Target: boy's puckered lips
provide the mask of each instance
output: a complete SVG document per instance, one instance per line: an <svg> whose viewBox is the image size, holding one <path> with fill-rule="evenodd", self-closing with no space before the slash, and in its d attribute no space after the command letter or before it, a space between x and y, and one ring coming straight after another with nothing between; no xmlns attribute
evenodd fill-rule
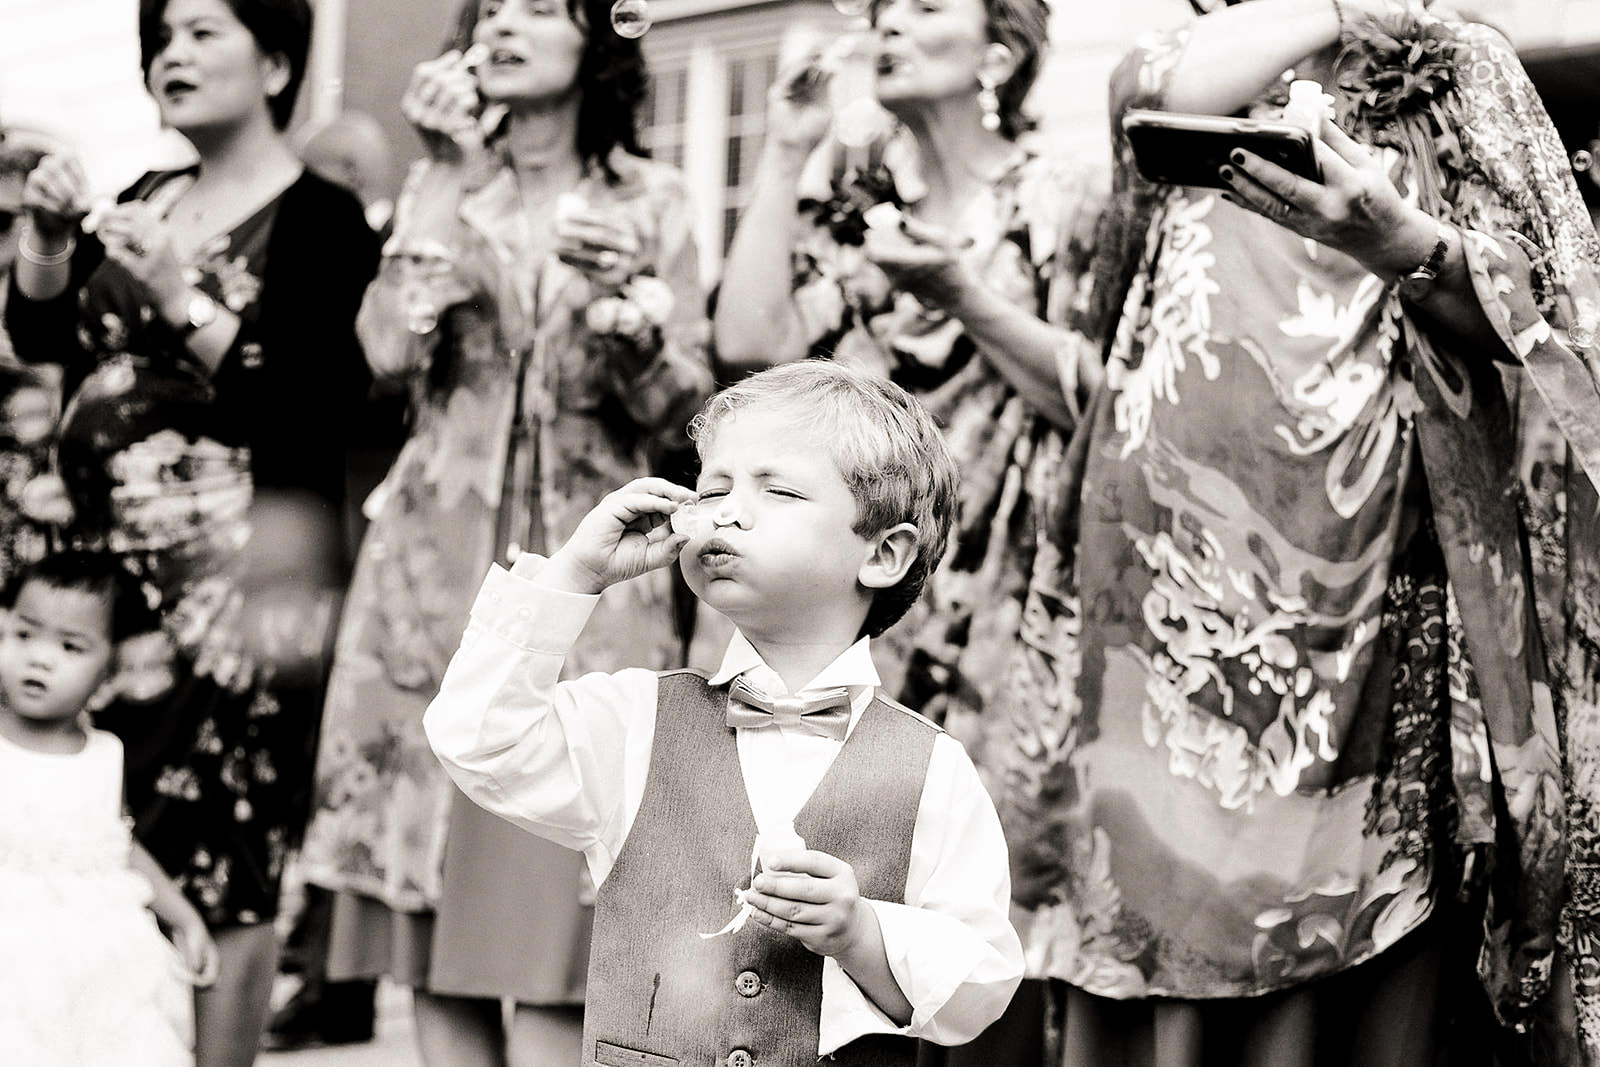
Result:
<svg viewBox="0 0 1600 1067"><path fill-rule="evenodd" d="M738 551L728 542L724 538L715 537L701 545L697 553L697 557L703 566L714 566L731 562L739 556Z"/></svg>

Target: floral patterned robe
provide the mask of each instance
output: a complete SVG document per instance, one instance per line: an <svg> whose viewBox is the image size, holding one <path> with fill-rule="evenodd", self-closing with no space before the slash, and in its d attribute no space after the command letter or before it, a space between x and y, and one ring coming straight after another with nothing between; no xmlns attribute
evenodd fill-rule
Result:
<svg viewBox="0 0 1600 1067"><path fill-rule="evenodd" d="M1600 469L1600 366L1594 346L1600 252L1553 132L1511 51L1493 31L1423 19L1395 29L1401 56L1417 38L1448 55L1455 79L1428 113L1446 121L1421 163L1446 176L1433 184L1415 179L1417 154L1402 169L1423 205L1461 228L1475 291L1504 348L1480 352L1423 331L1392 293L1375 292L1356 275L1331 285L1339 256L1262 231L1256 250L1208 247L1223 210L1201 191L1158 188L1138 180L1123 142L1100 271L1101 293L1127 299L1107 378L1073 455L1082 490L1056 514L1030 590L1024 652L1012 662L1004 814L1013 833L1017 898L1037 910L1030 953L1036 967L1101 996L1233 996L1289 986L1375 954L1420 922L1462 855L1488 893L1479 970L1500 1020L1520 1030L1536 1027L1556 960L1568 808L1591 841L1594 811L1575 784L1593 782L1595 697L1593 482ZM1560 518L1533 584L1524 493L1514 400L1501 371L1526 378L1525 403L1559 431L1540 506ZM1184 31L1146 40L1113 78L1113 111L1157 105L1188 37ZM1575 951L1580 1003L1593 1003L1593 889L1573 887L1562 940ZM1273 330L1238 331L1234 315L1211 320L1209 304L1257 286L1281 302ZM1567 804L1557 710L1566 710ZM1136 595L1122 599L1106 570L1123 573Z"/></svg>
<svg viewBox="0 0 1600 1067"><path fill-rule="evenodd" d="M413 170L397 209L396 228L357 324L376 372L410 380L415 425L390 474L366 505L370 517L335 652L317 773L317 805L303 855L308 876L319 885L363 893L403 912L431 909L439 899L447 819L454 790L422 734L422 716L462 635L472 597L490 563L526 551L553 552L603 494L649 472L657 446L684 443L687 420L711 389L687 191L675 169L619 153L612 157L616 183L594 172L576 190L594 209L614 212L635 224L645 262L675 295L659 353L645 355L591 331L585 316L592 294L584 276L527 244L514 175L497 157L480 166L422 163ZM634 666L663 669L682 660L667 571L608 589L567 665L572 673ZM412 274L418 263L432 263L434 274Z"/></svg>

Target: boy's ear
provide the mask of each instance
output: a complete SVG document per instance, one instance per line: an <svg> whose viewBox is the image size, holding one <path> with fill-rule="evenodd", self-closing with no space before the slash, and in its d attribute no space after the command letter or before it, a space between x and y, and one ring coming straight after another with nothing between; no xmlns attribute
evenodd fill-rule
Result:
<svg viewBox="0 0 1600 1067"><path fill-rule="evenodd" d="M873 589L891 588L902 580L915 560L918 542L918 530L914 524L902 523L880 533L874 541L858 573L858 579L863 586Z"/></svg>

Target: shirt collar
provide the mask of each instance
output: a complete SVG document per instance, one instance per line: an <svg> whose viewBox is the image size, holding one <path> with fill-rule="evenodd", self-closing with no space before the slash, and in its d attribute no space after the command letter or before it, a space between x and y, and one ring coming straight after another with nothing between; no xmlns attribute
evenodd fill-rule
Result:
<svg viewBox="0 0 1600 1067"><path fill-rule="evenodd" d="M800 689L800 693L840 686L871 691L881 686L881 679L872 660L869 638L862 637L844 651ZM776 675L765 663L760 654L741 632L736 630L724 655L721 666L708 682L713 686L726 685L742 674L760 667L764 681L767 675Z"/></svg>

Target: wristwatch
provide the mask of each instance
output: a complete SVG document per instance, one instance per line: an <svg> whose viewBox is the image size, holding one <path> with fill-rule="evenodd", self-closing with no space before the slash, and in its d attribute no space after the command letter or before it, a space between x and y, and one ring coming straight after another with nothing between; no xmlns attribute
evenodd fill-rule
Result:
<svg viewBox="0 0 1600 1067"><path fill-rule="evenodd" d="M1408 302L1417 302L1426 298L1431 291L1443 266L1449 250L1449 231L1443 223L1437 223L1438 237L1433 249L1420 267L1401 278L1399 282L1399 295Z"/></svg>
<svg viewBox="0 0 1600 1067"><path fill-rule="evenodd" d="M196 292L189 299L186 306L186 320L179 328L186 339L215 321L218 315L218 305L211 297L201 292Z"/></svg>

